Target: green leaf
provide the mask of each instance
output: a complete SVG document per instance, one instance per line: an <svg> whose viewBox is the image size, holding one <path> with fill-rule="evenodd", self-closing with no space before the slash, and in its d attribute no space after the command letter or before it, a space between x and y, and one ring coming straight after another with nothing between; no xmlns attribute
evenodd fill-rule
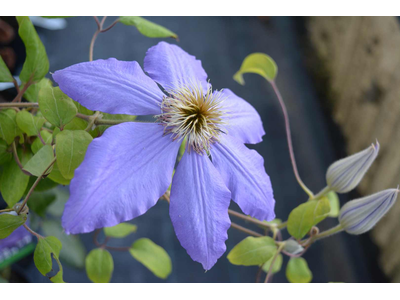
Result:
<svg viewBox="0 0 400 300"><path fill-rule="evenodd" d="M117 225L112 227L108 227L104 228L105 235L110 237L117 238L123 238L127 236L132 233L135 233L137 229L137 226L133 224L127 223L121 223Z"/></svg>
<svg viewBox="0 0 400 300"><path fill-rule="evenodd" d="M62 246L61 242L54 236L50 236L45 238L39 238L38 243L34 252L34 261L35 265L40 272L43 276L47 276L48 273L52 271L52 255L59 266L59 270L55 276L50 277L48 278L54 282L63 282L62 276L63 272L62 266L59 260L59 257Z"/></svg>
<svg viewBox="0 0 400 300"><path fill-rule="evenodd" d="M336 192L332 191L325 196L328 200L330 205L330 211L328 215L329 217L333 217L335 218L339 216L340 208L340 203L339 198Z"/></svg>
<svg viewBox="0 0 400 300"><path fill-rule="evenodd" d="M312 272L309 270L308 265L305 259L301 257L297 258L292 258L290 259L286 269L286 276L289 282L294 283L307 283L311 282L312 278Z"/></svg>
<svg viewBox="0 0 400 300"><path fill-rule="evenodd" d="M84 246L77 235L67 235L61 226L60 222L52 220L45 220L42 224L43 233L47 236L54 236L59 239L63 246L63 250L60 254L60 258L66 263L74 267L83 269L85 267L85 263L86 251Z"/></svg>
<svg viewBox="0 0 400 300"><path fill-rule="evenodd" d="M138 16L122 16L124 17L120 17L120 22L126 25L131 26L135 26L141 34L142 34L147 37L154 38L164 38L171 37L177 39L179 38L176 34L164 27Z"/></svg>
<svg viewBox="0 0 400 300"><path fill-rule="evenodd" d="M46 145L50 145L52 141L53 137L51 133L46 130L42 130L40 133L41 136ZM35 139L31 146L31 148L32 152L36 154L44 145L43 144L39 137Z"/></svg>
<svg viewBox="0 0 400 300"><path fill-rule="evenodd" d="M245 266L260 265L266 262L276 253L277 249L275 242L271 237L266 236L264 237L248 237L243 240L234 247L230 252L227 257L230 262L235 265L243 265Z"/></svg>
<svg viewBox="0 0 400 300"><path fill-rule="evenodd" d="M0 82L13 82L13 77L11 73L3 60L1 56L0 57Z"/></svg>
<svg viewBox="0 0 400 300"><path fill-rule="evenodd" d="M88 126L88 122L83 119L76 117L73 120L66 125L65 124L64 130L86 130L87 126ZM99 130L97 126L94 130L89 131L89 134L93 137L97 137L99 134Z"/></svg>
<svg viewBox="0 0 400 300"><path fill-rule="evenodd" d="M24 174L19 167L15 161L16 160L12 160L7 164L5 165L2 173L0 190L3 197L9 207L13 207L23 196L27 186L29 182L29 176ZM26 163L30 158L33 155L29 152L25 153L20 152L19 155L22 164Z"/></svg>
<svg viewBox="0 0 400 300"><path fill-rule="evenodd" d="M35 188L34 191L36 192L40 192L47 191L54 188L54 187L58 186L58 183L54 182L47 177L39 181L39 182ZM38 178L34 176L30 176L28 185L25 191L25 193L26 195L36 180Z"/></svg>
<svg viewBox="0 0 400 300"><path fill-rule="evenodd" d="M42 113L45 118L52 124L60 128L61 129L75 117L77 113L77 109L73 102L71 98L66 95L57 87L53 88L48 86L40 89L39 96L39 106Z"/></svg>
<svg viewBox="0 0 400 300"><path fill-rule="evenodd" d="M44 78L37 83L30 85L24 94L24 98L30 102L38 102L39 100L39 94L41 89L47 87L53 88L52 87L52 83L50 79ZM23 88L23 85L20 87Z"/></svg>
<svg viewBox="0 0 400 300"><path fill-rule="evenodd" d="M6 144L10 144L15 140L13 139L19 135L19 134L16 121L16 116L17 114L15 110L11 109L0 110L0 137L8 143Z"/></svg>
<svg viewBox="0 0 400 300"><path fill-rule="evenodd" d="M40 39L32 23L28 17L16 17L19 24L19 28L18 33L24 43L26 50L26 59L23 66L20 76L21 81L26 83L31 77L33 81L39 81L48 73L49 69L49 63L45 48Z"/></svg>
<svg viewBox="0 0 400 300"><path fill-rule="evenodd" d="M51 191L46 191L48 192L33 192L29 199L29 209L33 211L41 217L44 218L46 213L46 209L54 202L56 198L56 194L55 193ZM54 235L52 234L45 234L48 235Z"/></svg>
<svg viewBox="0 0 400 300"><path fill-rule="evenodd" d="M73 179L75 169L80 165L83 160L88 146L93 139L91 135L87 132L82 130L70 131L72 130L65 130L57 134L56 139L56 149L57 163L60 171L63 176L67 179Z"/></svg>
<svg viewBox="0 0 400 300"><path fill-rule="evenodd" d="M63 185L69 185L70 181L70 180L65 178L61 173L58 166L57 161L53 166L53 168L47 178L48 178L57 183Z"/></svg>
<svg viewBox="0 0 400 300"><path fill-rule="evenodd" d="M37 136L39 132L46 120L42 117L32 116L34 115L25 110L22 111L18 112L16 116L16 122L19 128L25 133L29 136Z"/></svg>
<svg viewBox="0 0 400 300"><path fill-rule="evenodd" d="M85 130L88 125L88 122L80 118L76 117L75 116L66 126L65 124L64 130Z"/></svg>
<svg viewBox="0 0 400 300"><path fill-rule="evenodd" d="M274 274L280 271L281 267L282 267L283 257L281 254L279 254L276 259L272 268L271 273ZM263 271L267 273L268 273L269 269L273 259L273 257L267 261L262 267Z"/></svg>
<svg viewBox="0 0 400 300"><path fill-rule="evenodd" d="M102 113L103 117L102 116L102 120L129 120L133 122L136 118L137 117L132 115L118 114L112 114ZM101 125L96 128L99 128L100 132L100 134L103 134L106 129L110 127L111 126L105 125Z"/></svg>
<svg viewBox="0 0 400 300"><path fill-rule="evenodd" d="M0 165L2 165L8 162L12 159L12 153L8 150L9 146L7 144L4 140L0 140Z"/></svg>
<svg viewBox="0 0 400 300"><path fill-rule="evenodd" d="M168 277L172 270L172 265L171 260L168 254L164 249L147 238L142 238L135 241L132 245L129 251L134 258L140 262L145 266L155 275L160 278L165 279Z"/></svg>
<svg viewBox="0 0 400 300"><path fill-rule="evenodd" d="M83 106L79 103L73 100L73 102L77 108L78 112L82 114L89 115L93 115L94 113L94 111L92 111Z"/></svg>
<svg viewBox="0 0 400 300"><path fill-rule="evenodd" d="M51 171L51 167L49 170L48 168L54 158L53 148L49 145L45 145L24 165L24 169L33 175L38 177L40 176L46 171L46 174L50 173Z"/></svg>
<svg viewBox="0 0 400 300"><path fill-rule="evenodd" d="M59 184L53 181L47 177L43 179L36 185L35 191L40 192L47 191L54 188L55 187ZM31 178L33 182L36 178L35 177L31 177L30 182L31 184Z"/></svg>
<svg viewBox="0 0 400 300"><path fill-rule="evenodd" d="M87 255L85 263L87 275L92 282L97 283L109 283L111 279L114 267L113 259L111 255L107 250L98 248L93 250Z"/></svg>
<svg viewBox="0 0 400 300"><path fill-rule="evenodd" d="M27 218L26 214L22 214L15 216L16 215L6 214L0 214L0 239L3 239L7 237L16 229L22 225L26 222Z"/></svg>
<svg viewBox="0 0 400 300"><path fill-rule="evenodd" d="M288 220L288 224L287 229L290 234L297 239L303 238L310 230L313 226L317 224L327 217L330 211L330 207L329 202L325 197L320 200L309 201L300 205L293 210L290 214Z"/></svg>
<svg viewBox="0 0 400 300"><path fill-rule="evenodd" d="M243 74L248 73L254 73L259 75L263 77L269 81L273 81L277 75L278 69L276 64L274 60L269 56L265 54L261 53L254 53L247 56L244 60L240 68L233 77L239 84L244 85L245 83L243 78Z"/></svg>

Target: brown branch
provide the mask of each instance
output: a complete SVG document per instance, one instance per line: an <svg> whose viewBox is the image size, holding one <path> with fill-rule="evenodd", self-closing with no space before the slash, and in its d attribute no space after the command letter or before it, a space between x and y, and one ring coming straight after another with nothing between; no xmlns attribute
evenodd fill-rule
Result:
<svg viewBox="0 0 400 300"><path fill-rule="evenodd" d="M298 171L294 152L292 142L291 132L290 127L289 118L285 104L278 88L275 82L273 81L269 81L277 97L281 107L283 113L285 124L286 134L290 157L293 169L294 174L299 184L303 189L309 196L309 197L313 197L313 193L309 190L302 180L300 176Z"/></svg>
<svg viewBox="0 0 400 300"><path fill-rule="evenodd" d="M18 156L18 154L16 148L15 141L13 141L12 146L12 148L13 156L17 164L20 169L25 175L32 176L32 174L24 169L22 164Z"/></svg>
<svg viewBox="0 0 400 300"><path fill-rule="evenodd" d="M231 227L238 230L253 236L258 237L263 237L263 235L251 230L239 225L235 223L231 222Z"/></svg>
<svg viewBox="0 0 400 300"><path fill-rule="evenodd" d="M31 234L35 236L39 239L40 238L44 238L44 237L34 231L29 227L25 224L23 224L23 225L27 231L31 233Z"/></svg>
<svg viewBox="0 0 400 300"><path fill-rule="evenodd" d="M251 222L257 225L271 229L272 228L276 228L277 226L272 225L264 223L264 222L258 220L246 215L240 213L232 210L230 209L228 209L228 213L231 215L239 218L246 221Z"/></svg>
<svg viewBox="0 0 400 300"><path fill-rule="evenodd" d="M110 26L106 28L101 30L100 32L102 33L107 31L114 27L120 20L118 17Z"/></svg>
<svg viewBox="0 0 400 300"><path fill-rule="evenodd" d="M28 81L18 93L16 97L12 100L13 104L15 102L21 102L22 97L26 91L33 82L32 82L30 78Z"/></svg>
<svg viewBox="0 0 400 300"><path fill-rule="evenodd" d="M26 196L17 213L20 214L20 212L21 212L28 201L31 195L38 184L43 177L55 162L56 161L56 157L54 157L54 158L49 165L43 172L39 177L38 175L38 177L34 183L31 187Z"/></svg>
<svg viewBox="0 0 400 300"><path fill-rule="evenodd" d="M16 103L10 102L12 103L0 103L0 108L17 108L34 107L39 107L38 103L32 103L22 102Z"/></svg>

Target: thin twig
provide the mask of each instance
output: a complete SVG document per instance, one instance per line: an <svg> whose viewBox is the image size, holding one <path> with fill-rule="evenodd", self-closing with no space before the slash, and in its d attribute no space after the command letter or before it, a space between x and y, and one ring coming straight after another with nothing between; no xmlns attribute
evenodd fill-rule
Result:
<svg viewBox="0 0 400 300"><path fill-rule="evenodd" d="M106 28L101 30L100 32L102 33L107 31L114 27L120 20L118 17L111 25Z"/></svg>
<svg viewBox="0 0 400 300"><path fill-rule="evenodd" d="M47 172L55 162L56 161L56 157L54 157L54 158L48 166L43 172L39 177L38 175L38 177L34 183L31 187L26 196L19 209L17 213L19 214L23 209L30 197L36 187L42 178Z"/></svg>
<svg viewBox="0 0 400 300"><path fill-rule="evenodd" d="M106 237L103 243L99 243L98 241L98 237L100 233L103 230L99 229L96 229L93 236L93 243L98 247L104 249L112 250L117 251L127 251L131 248L129 247L116 247L108 246L106 245L110 238L111 237Z"/></svg>
<svg viewBox="0 0 400 300"><path fill-rule="evenodd" d="M12 146L12 148L13 156L17 164L20 169L25 175L32 176L32 174L24 169L22 164L18 156L18 155L16 147L15 141L13 141Z"/></svg>
<svg viewBox="0 0 400 300"><path fill-rule="evenodd" d="M263 267L262 269L263 265L261 265L258 270L256 275L256 279L255 283L259 283L260 281L263 269Z"/></svg>
<svg viewBox="0 0 400 300"><path fill-rule="evenodd" d="M248 221L260 226L272 229L272 228L276 228L277 226L269 224L267 224L263 222L246 215L240 213L232 210L230 209L228 209L228 213L233 216L240 218L246 221Z"/></svg>
<svg viewBox="0 0 400 300"><path fill-rule="evenodd" d="M22 97L26 91L33 82L32 82L30 78L28 81L18 93L16 97L12 100L12 103L19 102L21 102Z"/></svg>
<svg viewBox="0 0 400 300"><path fill-rule="evenodd" d="M114 247L105 245L105 249L116 251L129 251L131 247Z"/></svg>
<svg viewBox="0 0 400 300"><path fill-rule="evenodd" d="M309 246L316 241L330 236L340 232L344 230L340 223L338 225L332 228L317 234L313 236L308 239L301 241L302 246L305 247Z"/></svg>
<svg viewBox="0 0 400 300"><path fill-rule="evenodd" d="M284 117L286 131L288 147L292 165L295 177L299 184L303 189L309 196L309 197L313 197L313 193L309 190L302 180L298 172L297 166L294 153L292 142L291 132L290 127L289 118L285 104L278 88L275 82L273 81L269 81L279 101Z"/></svg>
<svg viewBox="0 0 400 300"><path fill-rule="evenodd" d="M100 234L101 230L102 229L96 229L93 236L93 243L98 247L104 246L102 245L104 244L99 243L98 240L98 235Z"/></svg>
<svg viewBox="0 0 400 300"><path fill-rule="evenodd" d="M21 108L28 107L39 107L38 103L18 102L20 103L10 102L12 103L0 103L0 108L12 108L17 107Z"/></svg>
<svg viewBox="0 0 400 300"><path fill-rule="evenodd" d="M95 114L91 116L88 121L89 122L85 130L86 131L90 131L93 126L95 123L95 122L100 114L99 110L94 113Z"/></svg>
<svg viewBox="0 0 400 300"><path fill-rule="evenodd" d="M31 233L33 235L37 237L38 239L43 238L44 238L44 237L34 231L25 224L23 224L23 225L27 231Z"/></svg>
<svg viewBox="0 0 400 300"><path fill-rule="evenodd" d="M231 222L231 227L238 230L253 236L258 237L263 237L263 235L251 230L241 226L235 223Z"/></svg>
<svg viewBox="0 0 400 300"><path fill-rule="evenodd" d="M268 283L272 275L272 273L273 267L275 263L277 258L282 250L284 246L284 243L282 243L279 247L277 251L272 259L267 275L264 282L267 283Z"/></svg>
<svg viewBox="0 0 400 300"><path fill-rule="evenodd" d="M38 132L38 137L43 145L47 145L46 144L41 135L40 130Z"/></svg>
<svg viewBox="0 0 400 300"><path fill-rule="evenodd" d="M100 30L101 26L100 28L100 23L97 17L97 16L92 17L95 19L97 25L99 30Z"/></svg>
<svg viewBox="0 0 400 300"><path fill-rule="evenodd" d="M20 91L20 89L18 83L14 77L13 78L13 83L17 91L18 94Z"/></svg>

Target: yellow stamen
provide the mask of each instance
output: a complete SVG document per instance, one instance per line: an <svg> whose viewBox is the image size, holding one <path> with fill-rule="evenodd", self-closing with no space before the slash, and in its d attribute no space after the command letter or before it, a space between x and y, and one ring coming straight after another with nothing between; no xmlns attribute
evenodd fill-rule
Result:
<svg viewBox="0 0 400 300"><path fill-rule="evenodd" d="M192 84L188 86L182 86L176 89L167 91L170 96L165 96L161 104L162 114L157 116L158 120L165 126L164 130L165 134L172 134L174 140L177 139L182 140L187 136L188 150L192 149L201 154L205 151L209 150L212 143L219 141L219 136L222 131L221 126L225 124L223 117L224 113L222 106L223 99L221 91L212 93L211 85L205 93L200 84Z"/></svg>

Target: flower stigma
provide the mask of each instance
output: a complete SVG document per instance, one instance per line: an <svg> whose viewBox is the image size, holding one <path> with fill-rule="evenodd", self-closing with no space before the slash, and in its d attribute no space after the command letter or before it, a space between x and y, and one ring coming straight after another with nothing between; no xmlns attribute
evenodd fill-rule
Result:
<svg viewBox="0 0 400 300"><path fill-rule="evenodd" d="M162 113L157 116L158 121L164 125L164 134L172 134L173 140L183 140L186 136L187 140L188 151L193 150L201 155L204 151L208 152L213 143L220 141L220 133L227 133L220 128L226 124L223 117L226 113L222 108L222 103L224 99L222 96L222 90L214 93L210 84L206 92L200 84L191 84L189 85L183 85L175 89L168 90L168 96L164 96L161 106Z"/></svg>

